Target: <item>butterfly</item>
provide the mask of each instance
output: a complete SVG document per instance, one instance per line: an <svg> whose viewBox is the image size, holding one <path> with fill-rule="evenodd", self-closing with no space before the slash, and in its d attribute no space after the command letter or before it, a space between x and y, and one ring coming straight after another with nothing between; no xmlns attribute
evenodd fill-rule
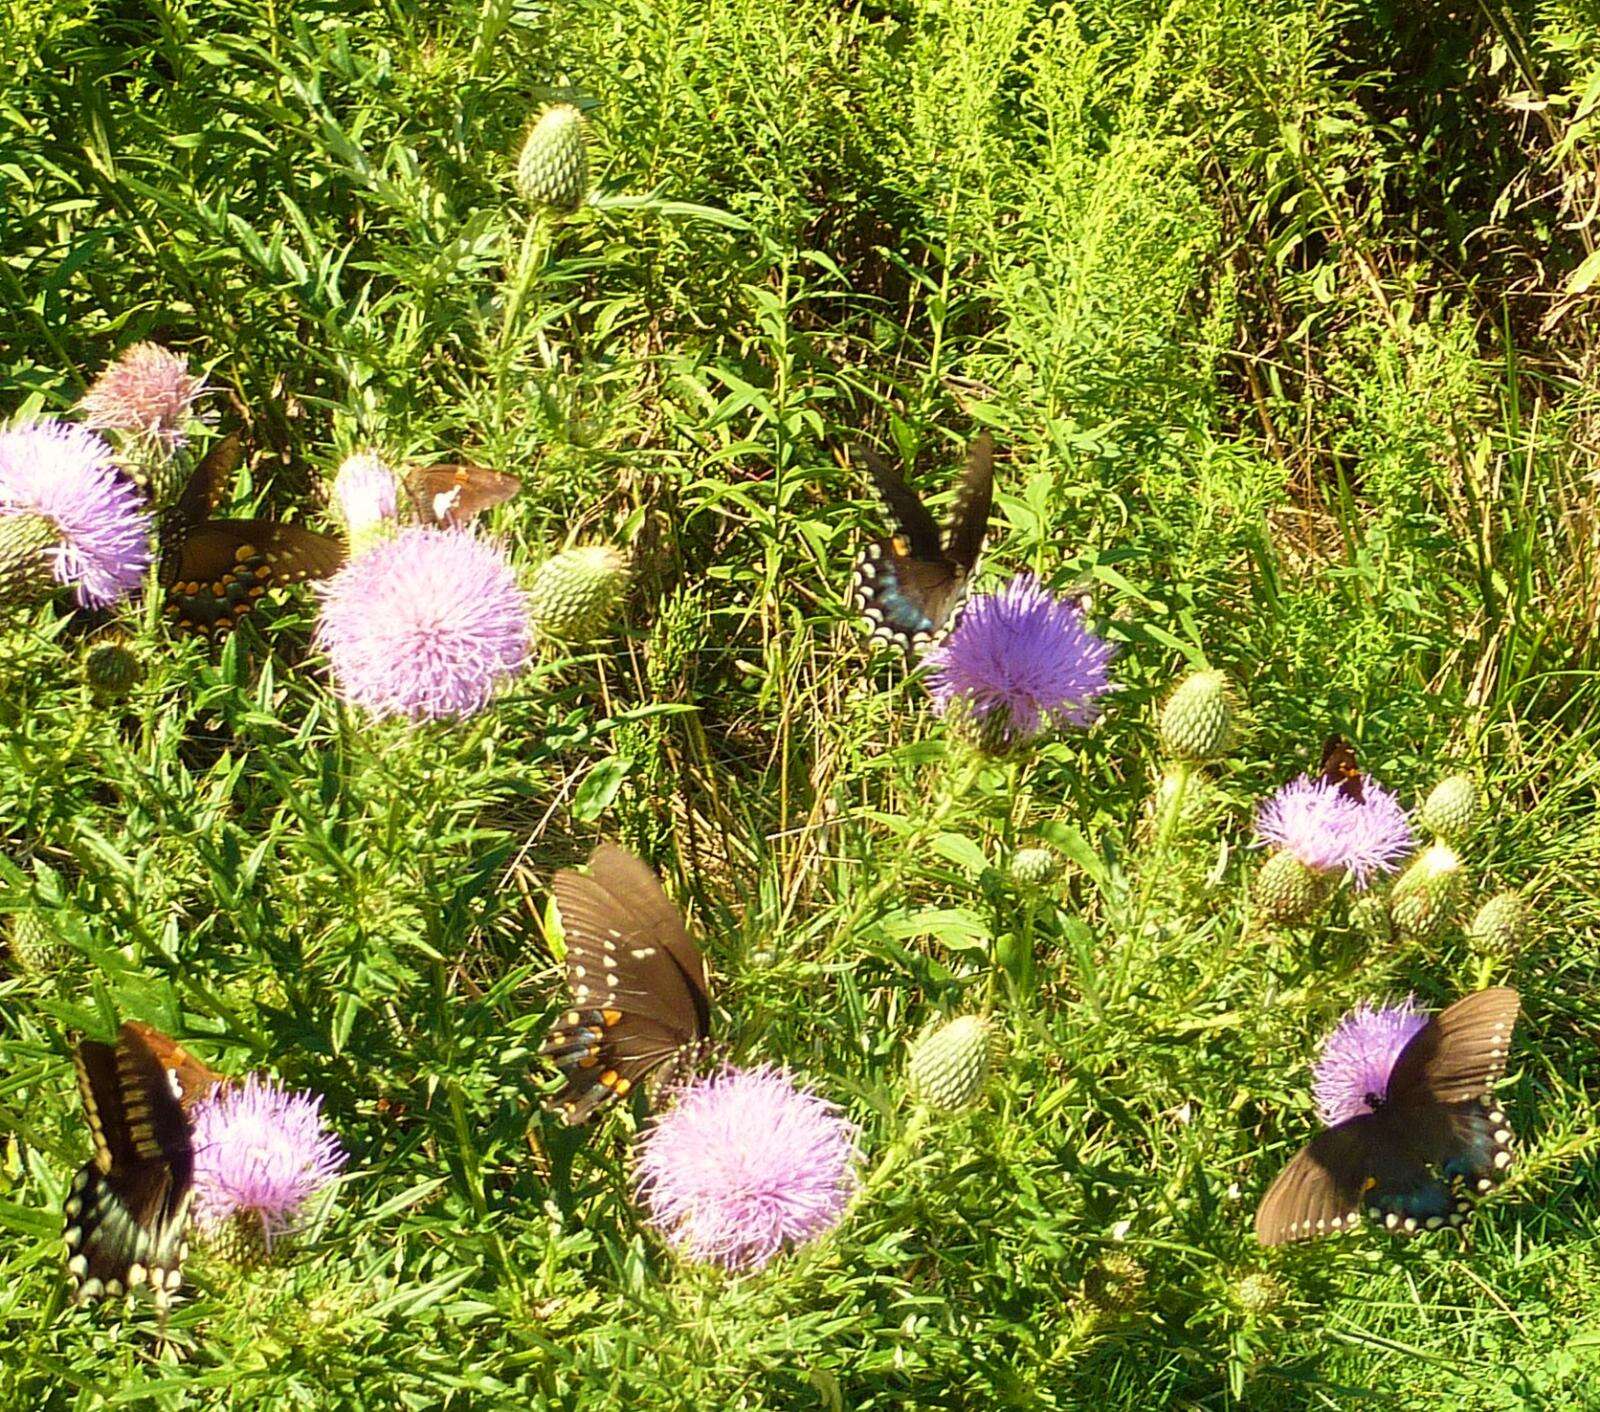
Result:
<svg viewBox="0 0 1600 1412"><path fill-rule="evenodd" d="M1324 744L1320 768L1320 778L1325 784L1336 785L1340 791L1358 803L1364 803L1364 777L1353 748L1343 737L1336 734L1328 736Z"/></svg>
<svg viewBox="0 0 1600 1412"><path fill-rule="evenodd" d="M1287 1164L1257 1209L1256 1234L1261 1244L1274 1245L1349 1230L1364 1217L1406 1234L1464 1224L1474 1202L1503 1177L1511 1162L1512 1129L1490 1089L1503 1074L1520 1003L1516 990L1493 988L1470 994L1435 1016L1406 1044L1394 1066L1384 1094L1368 1096L1376 1110L1349 1119L1318 1135Z"/></svg>
<svg viewBox="0 0 1600 1412"><path fill-rule="evenodd" d="M565 869L554 877L553 889L566 941L566 971L574 1005L548 1037L541 1052L559 1068L567 1082L552 1104L568 1125L583 1123L612 1098L619 1098L666 1065L672 1073L689 1067L700 1058L709 1034L710 1013L704 962L687 932L680 911L668 900L651 868L629 853L610 843L600 845L589 861L587 875Z"/></svg>
<svg viewBox="0 0 1600 1412"><path fill-rule="evenodd" d="M233 432L218 442L198 464L174 506L164 515L160 531L159 583L166 593L165 612L178 628L217 640L233 629L269 588L326 577L338 569L346 556L340 541L297 525L264 520L217 520L209 518L230 485L244 453L239 433Z"/></svg>
<svg viewBox="0 0 1600 1412"><path fill-rule="evenodd" d="M415 469L407 476L406 483L421 524L451 527L467 524L482 512L508 500L520 492L523 483L517 477L487 468L463 463L444 463Z"/></svg>
<svg viewBox="0 0 1600 1412"><path fill-rule="evenodd" d="M148 1286L162 1314L181 1283L195 1166L188 1111L226 1078L200 1063L172 1039L149 1025L130 1021L121 1025L115 1045L83 1039L74 1050L78 1083L93 1140L94 1156L74 1177L64 1209L68 1270L78 1302Z"/></svg>
<svg viewBox="0 0 1600 1412"><path fill-rule="evenodd" d="M949 623L976 568L987 532L993 497L993 438L986 430L972 442L948 534L942 537L936 522L900 473L867 447L863 453L876 486L898 524L896 535L872 541L866 548L855 569L854 594L858 608L872 626L872 638L896 645L908 653L931 642Z"/></svg>

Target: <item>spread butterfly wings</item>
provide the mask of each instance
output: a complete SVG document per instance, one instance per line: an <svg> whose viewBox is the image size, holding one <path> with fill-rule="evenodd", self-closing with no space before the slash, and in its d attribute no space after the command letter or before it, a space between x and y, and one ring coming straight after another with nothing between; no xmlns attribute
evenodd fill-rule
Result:
<svg viewBox="0 0 1600 1412"><path fill-rule="evenodd" d="M1384 1103L1375 1112L1358 1116L1315 1137L1283 1170L1257 1211L1256 1231L1261 1243L1271 1245L1347 1230L1363 1217L1405 1234L1464 1223L1475 1199L1490 1190L1510 1166L1513 1132L1490 1089L1502 1075L1520 1003L1516 991L1494 987L1463 998L1437 1016L1410 1041L1394 1066Z"/></svg>
<svg viewBox="0 0 1600 1412"><path fill-rule="evenodd" d="M421 523L451 527L465 525L485 511L514 497L522 488L522 480L509 474L470 464L444 463L435 466L418 468L409 473L406 483Z"/></svg>
<svg viewBox="0 0 1600 1412"><path fill-rule="evenodd" d="M75 1049L78 1081L94 1144L94 1157L75 1176L64 1210L69 1273L78 1302L148 1286L162 1310L181 1283L194 1163L187 1109L222 1080L166 1036L148 1026L129 1021L121 1027L115 1046L85 1039Z"/></svg>
<svg viewBox="0 0 1600 1412"><path fill-rule="evenodd" d="M606 843L591 858L587 875L564 869L552 882L567 947L567 977L574 1005L546 1040L542 1053L557 1065L568 1081L554 1103L568 1124L582 1123L611 1098L620 1098L664 1064L692 1058L709 1032L709 1005L703 959L686 932L681 914L665 895L652 871L639 858Z"/></svg>
<svg viewBox="0 0 1600 1412"><path fill-rule="evenodd" d="M948 534L942 540L936 522L899 472L869 449L862 449L874 482L899 527L897 535L869 543L855 570L855 593L859 609L873 627L873 637L911 651L933 640L948 624L977 565L987 531L993 496L993 440L985 431L973 442Z"/></svg>

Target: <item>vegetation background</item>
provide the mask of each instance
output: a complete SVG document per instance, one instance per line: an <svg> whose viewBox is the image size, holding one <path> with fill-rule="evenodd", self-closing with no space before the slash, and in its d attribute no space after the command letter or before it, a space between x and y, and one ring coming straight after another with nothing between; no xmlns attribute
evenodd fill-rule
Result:
<svg viewBox="0 0 1600 1412"><path fill-rule="evenodd" d="M65 411L119 346L155 337L210 368L216 411L248 417L256 451L237 503L320 520L331 469L357 445L415 459L463 452L529 483L493 520L525 565L574 538L626 542L637 569L625 634L591 655L544 661L496 710L459 729L376 729L335 707L306 641L315 600L303 592L217 653L168 638L149 604L111 621L49 608L0 635L0 911L43 910L73 956L61 975L0 977L0 1405L212 1407L1593 1407L1600 1356L1595 1117L1600 449L1592 286L1600 272L1600 14L1585 1L893 0L457 0L8 0L0 9L0 283L3 407ZM1035 946L1038 989L1001 1004L1013 1055L988 1109L935 1127L819 1250L737 1281L678 1266L639 1224L628 1196L627 1118L575 1135L538 1116L537 1046L558 994L542 923L548 875L605 834L645 851L692 910L716 971L718 1029L739 1058L782 1060L852 1111L873 1164L904 1131L903 1046L928 1019L983 1003L996 943ZM86 1144L65 1035L123 1015L163 1024L224 1070L265 1069L324 1094L353 1164L290 1264L243 1278L197 1258L163 1358L149 1316L63 1307L58 1207ZM1106 719L1008 770L953 769L919 686L867 658L843 604L855 545L883 514L837 452L869 436L941 488L980 423L1004 448L987 580L1025 569L1093 589L1096 620L1123 645ZM1505 1098L1526 1146L1514 1179L1458 1241L1357 1238L1267 1254L1250 1233L1253 1202L1313 1124L1307 1072L1315 1041L1352 1002L1412 992L1434 1006L1491 979L1519 985L1526 1005ZM1479 886L1529 889L1544 936L1510 962L1445 945L1368 947L1341 922L1286 936L1247 920L1251 801L1312 762L1330 727L1356 739L1367 767L1413 802L1451 767L1481 775L1492 814L1469 860ZM1177 672L1205 661L1239 680L1257 721L1182 860L1142 867L1158 766L1151 707ZM544 101L588 111L600 202L534 234L508 183L521 133ZM87 648L120 632L147 662L126 710L94 708L81 676ZM1045 906L1026 905L1003 880L1010 849L1043 839L1073 861ZM1108 1251L1134 1256L1145 1281L1109 1313L1092 1300ZM1286 1298L1258 1309L1239 1282L1266 1270Z"/></svg>

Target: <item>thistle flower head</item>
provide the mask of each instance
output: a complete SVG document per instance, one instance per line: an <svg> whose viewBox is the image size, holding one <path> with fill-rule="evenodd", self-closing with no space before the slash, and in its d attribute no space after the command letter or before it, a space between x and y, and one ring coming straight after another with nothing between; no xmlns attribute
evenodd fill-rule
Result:
<svg viewBox="0 0 1600 1412"><path fill-rule="evenodd" d="M760 1269L784 1248L813 1240L837 1226L857 1186L855 1126L832 1104L796 1084L785 1072L766 1064L749 1070L731 1068L683 1089L675 1105L656 1118L639 1143L636 1179L639 1198L649 1219L684 1256L735 1271Z"/></svg>
<svg viewBox="0 0 1600 1412"><path fill-rule="evenodd" d="M273 1238L288 1230L305 1203L336 1176L348 1159L323 1122L321 1097L306 1093L292 1093L252 1075L238 1088L217 1091L196 1105L192 1115L195 1221L202 1231L213 1230L237 1216L252 1215L258 1219L269 1246Z"/></svg>
<svg viewBox="0 0 1600 1412"><path fill-rule="evenodd" d="M1042 587L1033 575L1018 576L1001 592L973 599L943 644L928 654L929 690L940 713L967 715L980 732L993 731L1007 747L1035 738L1048 724L1087 724L1095 715L1094 701L1110 689L1109 667L1115 648L1085 627L1075 605Z"/></svg>
<svg viewBox="0 0 1600 1412"><path fill-rule="evenodd" d="M1347 872L1362 889L1378 874L1392 873L1414 844L1408 816L1394 795L1367 777L1363 781L1363 800L1354 799L1337 784L1302 775L1279 790L1257 813L1256 837L1291 854L1317 873Z"/></svg>
<svg viewBox="0 0 1600 1412"><path fill-rule="evenodd" d="M34 515L53 524L57 538L54 546L43 551L58 583L73 586L82 606L107 606L125 597L140 583L150 559L151 518L142 506L139 490L116 473L110 448L100 436L83 428L50 420L0 430L0 519Z"/></svg>
<svg viewBox="0 0 1600 1412"><path fill-rule="evenodd" d="M79 404L87 426L139 435L157 444L169 454L185 445L185 428L195 401L206 386L204 376L191 376L187 360L153 342L139 342L122 351L99 376Z"/></svg>
<svg viewBox="0 0 1600 1412"><path fill-rule="evenodd" d="M352 553L357 553L385 535L398 518L398 485L394 471L378 456L369 452L358 452L346 457L335 474L332 490L334 502L348 534Z"/></svg>
<svg viewBox="0 0 1600 1412"><path fill-rule="evenodd" d="M1426 1026L1429 1017L1409 997L1398 1005L1375 1007L1363 1005L1350 1012L1325 1039L1313 1071L1313 1091L1321 1120L1330 1127L1371 1111L1386 1098L1392 1071L1407 1043Z"/></svg>
<svg viewBox="0 0 1600 1412"><path fill-rule="evenodd" d="M349 701L379 717L452 718L471 715L486 706L499 686L521 668L529 652L530 634L526 599L500 549L467 531L413 527L353 558L320 589L323 600L317 635L330 660L337 689Z"/></svg>

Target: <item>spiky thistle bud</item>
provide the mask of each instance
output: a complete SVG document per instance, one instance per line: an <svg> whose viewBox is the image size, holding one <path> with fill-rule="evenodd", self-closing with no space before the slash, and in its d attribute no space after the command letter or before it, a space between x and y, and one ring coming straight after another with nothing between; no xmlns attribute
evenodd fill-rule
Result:
<svg viewBox="0 0 1600 1412"><path fill-rule="evenodd" d="M530 613L535 629L543 636L563 643L584 644L602 636L611 626L628 579L628 563L620 552L609 546L588 546L565 550L542 563L535 572L529 590Z"/></svg>
<svg viewBox="0 0 1600 1412"><path fill-rule="evenodd" d="M123 699L142 678L144 670L141 660L130 650L121 644L109 643L97 647L90 652L85 662L85 679L97 701L104 703Z"/></svg>
<svg viewBox="0 0 1600 1412"><path fill-rule="evenodd" d="M1237 742L1239 722L1237 700L1229 679L1220 671L1203 670L1188 674L1171 692L1160 714L1159 733L1162 747L1170 757L1180 760L1202 762L1215 760L1227 754Z"/></svg>
<svg viewBox="0 0 1600 1412"><path fill-rule="evenodd" d="M1141 1302L1147 1281L1147 1274L1141 1263L1130 1252L1113 1250L1104 1255L1088 1268L1084 1277L1084 1293L1090 1302L1108 1314L1125 1314L1134 1311Z"/></svg>
<svg viewBox="0 0 1600 1412"><path fill-rule="evenodd" d="M1419 810L1418 817L1423 827L1440 839L1453 843L1459 843L1470 835L1477 825L1481 816L1481 797L1475 783L1469 775L1457 773L1439 782L1429 794Z"/></svg>
<svg viewBox="0 0 1600 1412"><path fill-rule="evenodd" d="M580 110L569 104L558 104L544 110L525 138L516 167L515 184L519 193L531 203L548 206L559 211L575 211L588 194L588 169L584 123Z"/></svg>
<svg viewBox="0 0 1600 1412"><path fill-rule="evenodd" d="M25 513L0 518L0 604L26 602L46 596L55 585L49 551L56 546L59 537L55 525L45 516Z"/></svg>
<svg viewBox="0 0 1600 1412"><path fill-rule="evenodd" d="M1251 1272L1238 1279L1231 1289L1232 1301L1240 1312L1252 1318L1263 1318L1275 1313L1287 1300L1287 1290L1278 1279L1266 1272Z"/></svg>
<svg viewBox="0 0 1600 1412"><path fill-rule="evenodd" d="M1010 867L1010 878L1015 885L1026 891L1043 888L1058 875L1061 865L1060 857L1049 848L1033 847L1016 850L1012 857Z"/></svg>
<svg viewBox="0 0 1600 1412"><path fill-rule="evenodd" d="M1407 940L1434 941L1445 935L1456 920L1467 880L1459 855L1447 843L1436 843L1414 861L1395 885L1391 896L1390 911L1396 933Z"/></svg>
<svg viewBox="0 0 1600 1412"><path fill-rule="evenodd" d="M63 967L71 952L41 910L30 909L13 913L6 919L6 939L9 952L18 971L22 974L39 977L50 975Z"/></svg>
<svg viewBox="0 0 1600 1412"><path fill-rule="evenodd" d="M1260 912L1273 921L1291 925L1309 921L1325 904L1332 889L1332 878L1309 868L1290 852L1284 849L1268 857L1257 874L1253 889L1253 897Z"/></svg>
<svg viewBox="0 0 1600 1412"><path fill-rule="evenodd" d="M1394 931L1387 898L1377 893L1367 893L1357 896L1351 903L1349 909L1349 925L1357 934L1374 943L1385 943L1392 940Z"/></svg>
<svg viewBox="0 0 1600 1412"><path fill-rule="evenodd" d="M1516 891L1503 891L1488 899L1478 910L1468 928L1468 938L1478 949L1492 955L1507 957L1516 953L1525 943L1531 928L1532 914L1525 899Z"/></svg>
<svg viewBox="0 0 1600 1412"><path fill-rule="evenodd" d="M928 1030L913 1043L908 1057L907 1074L909 1090L916 1101L937 1112L954 1113L970 1107L978 1101L994 1070L1004 1059L1004 1039L988 1019L968 1014Z"/></svg>

